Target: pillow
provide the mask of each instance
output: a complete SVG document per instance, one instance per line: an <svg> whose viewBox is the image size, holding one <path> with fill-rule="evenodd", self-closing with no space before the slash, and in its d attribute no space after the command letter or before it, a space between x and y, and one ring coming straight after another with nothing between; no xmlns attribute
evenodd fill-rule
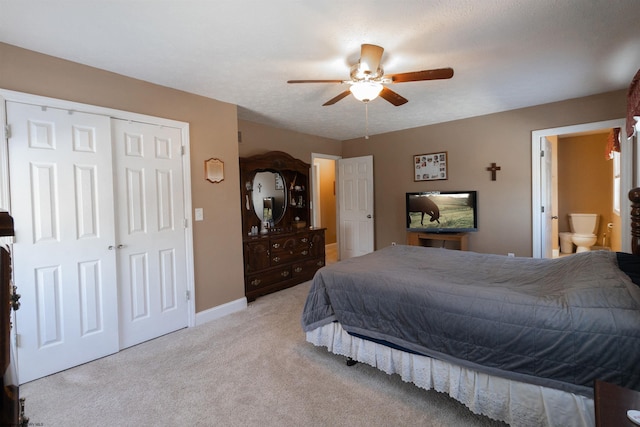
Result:
<svg viewBox="0 0 640 427"><path fill-rule="evenodd" d="M630 278L636 285L640 286L640 257L632 254L621 252L616 252L617 260L619 268L626 274L627 274Z"/></svg>

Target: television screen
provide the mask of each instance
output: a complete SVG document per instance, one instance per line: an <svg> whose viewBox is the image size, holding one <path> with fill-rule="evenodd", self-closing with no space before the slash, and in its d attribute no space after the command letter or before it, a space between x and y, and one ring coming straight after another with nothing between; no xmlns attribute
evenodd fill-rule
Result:
<svg viewBox="0 0 640 427"><path fill-rule="evenodd" d="M451 232L460 232L477 231L477 191L435 191L431 192L420 192L406 193L407 231L421 231L438 233Z"/></svg>

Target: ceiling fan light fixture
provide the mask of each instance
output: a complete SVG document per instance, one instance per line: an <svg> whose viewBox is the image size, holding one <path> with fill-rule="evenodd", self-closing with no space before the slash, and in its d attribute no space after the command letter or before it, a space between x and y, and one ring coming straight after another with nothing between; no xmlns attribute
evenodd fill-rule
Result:
<svg viewBox="0 0 640 427"><path fill-rule="evenodd" d="M326 106L333 105L337 102L353 94L355 98L365 104L379 96L396 107L406 104L408 100L392 90L386 85L390 84L443 79L449 79L453 77L454 72L452 68L431 69L385 75L381 65L381 61L384 50L381 46L369 44L362 44L360 60L350 67L350 80L290 80L286 83L328 83L349 84L349 88L321 105Z"/></svg>
<svg viewBox="0 0 640 427"><path fill-rule="evenodd" d="M369 81L363 81L359 82L356 82L351 85L350 91L358 101L367 102L371 101L377 97L383 89L383 85L381 83Z"/></svg>
<svg viewBox="0 0 640 427"><path fill-rule="evenodd" d="M359 62L351 67L350 72L351 79L355 82L360 81L371 81L369 80L379 81L379 79L383 77L384 71L383 69L379 67L374 70L369 68L368 64Z"/></svg>

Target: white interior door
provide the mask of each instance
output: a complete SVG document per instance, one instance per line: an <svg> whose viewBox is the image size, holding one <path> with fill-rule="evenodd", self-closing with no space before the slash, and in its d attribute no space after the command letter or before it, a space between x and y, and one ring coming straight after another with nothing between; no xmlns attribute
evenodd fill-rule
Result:
<svg viewBox="0 0 640 427"><path fill-rule="evenodd" d="M118 351L117 277L115 252L108 249L114 245L112 158L110 136L110 121L108 117L18 103L7 102L7 121L11 130L9 141L9 165L11 185L11 208L16 234L13 246L14 280L21 295L21 309L16 312L16 329L19 337L18 354L19 380L23 383Z"/></svg>
<svg viewBox="0 0 640 427"><path fill-rule="evenodd" d="M552 147L551 143L547 137L542 137L540 142L542 147L541 164L541 180L540 187L542 204L542 222L541 237L542 253L544 258L552 258L553 243L552 238L553 220L558 218L554 216L552 177Z"/></svg>
<svg viewBox="0 0 640 427"><path fill-rule="evenodd" d="M117 245L120 293L120 345L125 348L187 326L187 281L184 201L183 197L182 146L180 129L124 120L113 119L112 124L116 162L116 190L120 201L117 211Z"/></svg>
<svg viewBox="0 0 640 427"><path fill-rule="evenodd" d="M373 196L374 192L373 177L373 156L358 157L338 160L338 191L339 213L339 256L340 260L371 253L374 249L374 211Z"/></svg>

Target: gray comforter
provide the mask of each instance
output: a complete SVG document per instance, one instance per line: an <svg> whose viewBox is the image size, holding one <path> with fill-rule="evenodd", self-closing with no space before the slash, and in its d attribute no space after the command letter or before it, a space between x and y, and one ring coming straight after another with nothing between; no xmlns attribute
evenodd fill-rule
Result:
<svg viewBox="0 0 640 427"><path fill-rule="evenodd" d="M390 247L320 269L316 274L303 311L302 323L305 332L337 320L346 331L407 350L457 363L487 373L591 396L594 379L601 379L640 391L640 289L618 268L615 252L587 252L553 260L522 258L400 245Z"/></svg>

